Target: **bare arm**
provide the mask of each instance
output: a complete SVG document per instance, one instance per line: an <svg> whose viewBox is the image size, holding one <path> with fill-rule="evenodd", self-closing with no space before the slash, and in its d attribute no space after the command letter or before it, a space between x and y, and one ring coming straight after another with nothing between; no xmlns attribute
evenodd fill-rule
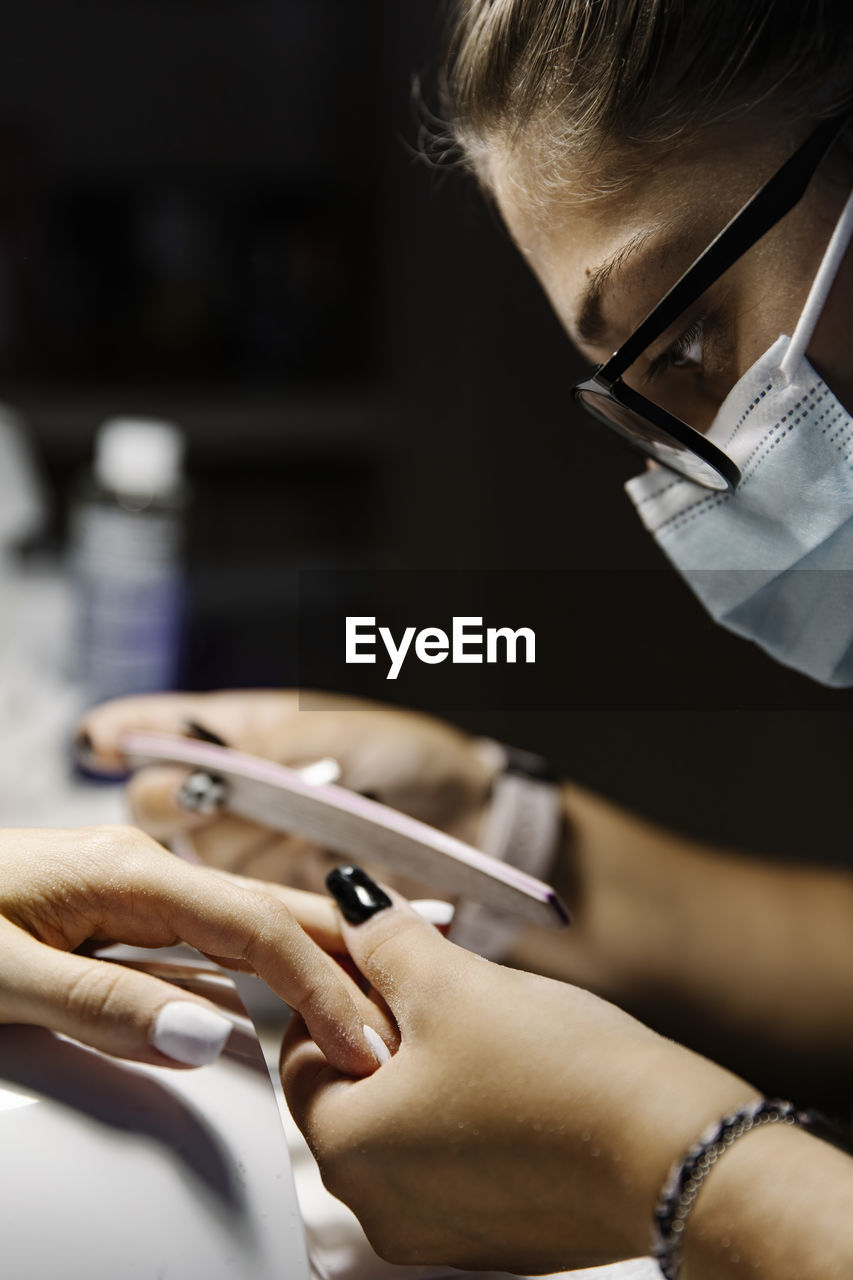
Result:
<svg viewBox="0 0 853 1280"><path fill-rule="evenodd" d="M556 870L555 882L574 908L575 925L560 936L529 928L519 940L511 960L521 966L586 985L667 1031L746 1072L772 1070L774 1083L781 1068L791 1088L808 1086L810 1069L848 1084L853 1054L853 876L843 872L774 864L690 841L645 821L588 792L566 784L564 798L568 833Z"/></svg>
<svg viewBox="0 0 853 1280"><path fill-rule="evenodd" d="M802 1131L779 1126L746 1136L731 1149L712 1172L701 1191L687 1229L682 1272L683 1280L715 1280L763 1275L778 1280L848 1280L853 1271L853 1159Z"/></svg>

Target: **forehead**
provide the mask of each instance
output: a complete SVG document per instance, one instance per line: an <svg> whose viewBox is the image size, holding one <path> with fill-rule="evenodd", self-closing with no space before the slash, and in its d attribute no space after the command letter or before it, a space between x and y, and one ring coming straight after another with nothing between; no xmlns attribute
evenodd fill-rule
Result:
<svg viewBox="0 0 853 1280"><path fill-rule="evenodd" d="M653 302L655 289L661 295L773 169L773 154L786 155L784 144L769 145L766 136L745 131L734 146L730 129L664 154L650 152L646 164L636 155L621 165L617 154L599 162L598 171L590 165L573 167L562 182L537 183L533 165L520 153L510 157L496 149L490 156L489 174L495 199L514 241L543 286L565 328L578 346L593 349L578 328L584 300L597 285L607 283L609 293L629 308L632 296Z"/></svg>

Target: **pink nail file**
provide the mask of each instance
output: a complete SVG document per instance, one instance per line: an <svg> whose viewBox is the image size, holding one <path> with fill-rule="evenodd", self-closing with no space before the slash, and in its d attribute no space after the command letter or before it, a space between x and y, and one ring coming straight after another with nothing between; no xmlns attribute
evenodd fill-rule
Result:
<svg viewBox="0 0 853 1280"><path fill-rule="evenodd" d="M132 768L155 763L178 763L216 775L226 786L225 809L236 816L306 838L344 857L389 869L435 885L449 895L463 897L528 918L539 924L559 926L569 923L569 913L553 887L505 863L490 858L477 849L426 824L339 786L307 783L296 771L260 758L204 742L172 735L139 731L125 734L120 747Z"/></svg>

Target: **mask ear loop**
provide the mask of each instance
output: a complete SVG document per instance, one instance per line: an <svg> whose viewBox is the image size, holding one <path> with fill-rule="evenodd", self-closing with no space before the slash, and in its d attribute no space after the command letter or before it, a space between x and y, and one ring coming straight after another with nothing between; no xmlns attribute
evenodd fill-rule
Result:
<svg viewBox="0 0 853 1280"><path fill-rule="evenodd" d="M790 381L805 354L853 233L853 193L851 193L838 220L810 290L787 350L779 367L786 383Z"/></svg>

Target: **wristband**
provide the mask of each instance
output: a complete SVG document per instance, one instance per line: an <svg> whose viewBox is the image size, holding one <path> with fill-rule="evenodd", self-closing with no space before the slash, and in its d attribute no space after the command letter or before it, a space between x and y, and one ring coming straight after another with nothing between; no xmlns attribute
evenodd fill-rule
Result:
<svg viewBox="0 0 853 1280"><path fill-rule="evenodd" d="M686 1223L704 1181L719 1159L738 1139L754 1129L777 1123L804 1126L810 1123L810 1114L796 1110L793 1104L779 1100L756 1100L721 1121L716 1121L706 1129L671 1170L660 1196L654 1217L651 1252L666 1280L678 1280Z"/></svg>
<svg viewBox="0 0 853 1280"><path fill-rule="evenodd" d="M478 843L483 852L547 882L560 844L563 822L558 776L544 758L482 738L476 742L475 749L485 762L496 769L490 802L485 814ZM452 941L489 959L497 960L505 955L521 928L517 915L470 901L458 903L449 935Z"/></svg>

